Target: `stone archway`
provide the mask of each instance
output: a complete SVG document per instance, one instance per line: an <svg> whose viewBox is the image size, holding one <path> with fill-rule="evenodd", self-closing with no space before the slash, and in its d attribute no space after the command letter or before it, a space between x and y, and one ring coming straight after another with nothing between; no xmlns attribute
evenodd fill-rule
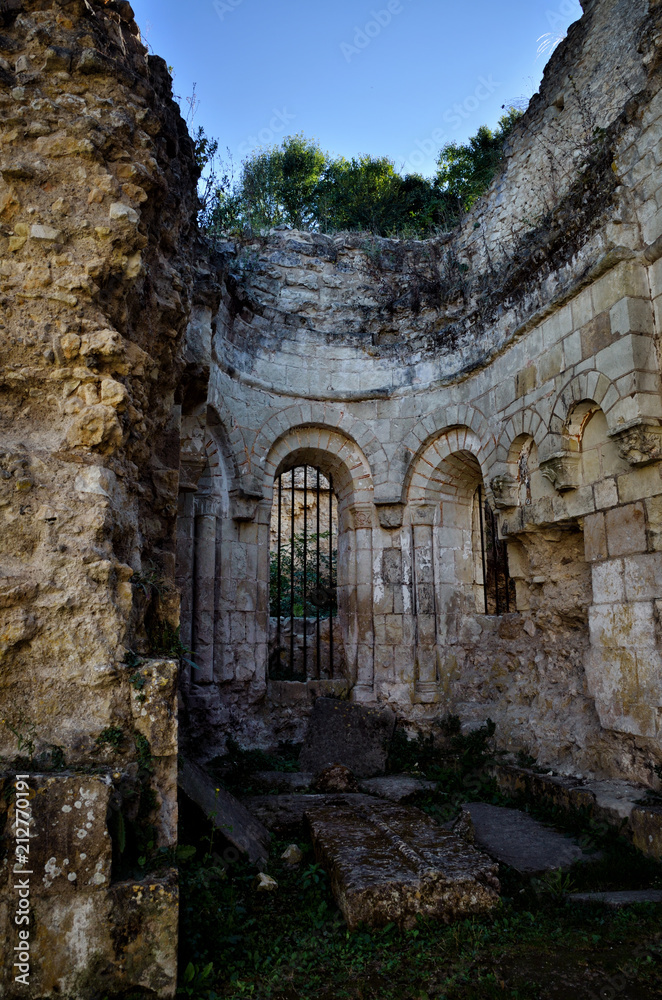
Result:
<svg viewBox="0 0 662 1000"><path fill-rule="evenodd" d="M273 444L263 464L270 480L267 484L269 520L275 485L279 476L297 467L315 467L332 482L337 504L338 541L337 546L337 591L338 617L347 684L355 699L372 699L374 683L374 649L372 559L372 537L374 514L372 475L367 459L356 443L337 428L304 426L290 429ZM264 544L260 550L259 576L268 580L269 568L269 541L267 524Z"/></svg>

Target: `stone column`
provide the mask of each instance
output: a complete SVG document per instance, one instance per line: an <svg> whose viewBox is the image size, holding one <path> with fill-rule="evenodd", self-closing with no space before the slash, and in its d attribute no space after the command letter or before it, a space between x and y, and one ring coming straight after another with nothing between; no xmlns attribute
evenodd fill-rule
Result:
<svg viewBox="0 0 662 1000"><path fill-rule="evenodd" d="M192 647L193 576L194 568L194 537L195 529L194 510L195 494L189 491L179 493L177 535L176 581L181 597L180 612L180 635L183 645L188 648Z"/></svg>
<svg viewBox="0 0 662 1000"><path fill-rule="evenodd" d="M215 613L217 500L209 497L201 497L196 500L195 523L194 590L193 600L192 635L194 659L197 668L193 673L194 684L206 685L214 682L214 621Z"/></svg>
<svg viewBox="0 0 662 1000"><path fill-rule="evenodd" d="M372 505L364 505L352 508L351 515L354 527L353 538L353 559L351 607L353 620L351 630L356 642L356 672L354 678L354 699L358 701L371 701L374 696L374 629L372 540L374 509Z"/></svg>
<svg viewBox="0 0 662 1000"><path fill-rule="evenodd" d="M414 597L416 650L415 655L415 697L417 701L427 703L436 701L438 697L437 630L433 537L435 514L435 506L425 505L412 509L412 521L414 560Z"/></svg>

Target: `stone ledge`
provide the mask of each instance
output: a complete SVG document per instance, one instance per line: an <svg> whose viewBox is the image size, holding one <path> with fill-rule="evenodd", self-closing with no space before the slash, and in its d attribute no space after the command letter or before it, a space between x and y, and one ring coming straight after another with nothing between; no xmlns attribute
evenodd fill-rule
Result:
<svg viewBox="0 0 662 1000"><path fill-rule="evenodd" d="M580 810L587 812L594 821L606 824L622 831L637 849L647 856L662 859L662 804L641 805L641 801L647 789L643 786L615 780L603 781L589 781L548 774L539 774L529 769L510 765L498 764L493 766L492 773L501 792L515 798L525 795L567 811Z"/></svg>

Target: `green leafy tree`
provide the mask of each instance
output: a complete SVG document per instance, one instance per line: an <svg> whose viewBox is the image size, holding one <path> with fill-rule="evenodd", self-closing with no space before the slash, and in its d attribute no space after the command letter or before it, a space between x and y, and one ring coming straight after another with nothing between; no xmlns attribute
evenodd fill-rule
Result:
<svg viewBox="0 0 662 1000"><path fill-rule="evenodd" d="M315 140L308 140L300 133L286 138L276 154L280 161L281 171L279 193L285 216L289 224L299 230L317 224L315 209L315 193L328 163L328 157L321 149Z"/></svg>
<svg viewBox="0 0 662 1000"><path fill-rule="evenodd" d="M389 158L363 155L349 159L327 155L316 141L299 133L285 138L280 145L256 151L243 162L239 178L235 183L232 165L216 164L218 145L199 128L195 138L196 156L203 172L201 226L208 234L220 234L236 231L258 232L282 224L312 231L361 231L383 236L424 237L439 228L450 229L488 187L502 160L504 144L521 113L511 108L493 132L485 125L466 144L448 144L440 153L436 178L428 179L416 174L400 175Z"/></svg>
<svg viewBox="0 0 662 1000"><path fill-rule="evenodd" d="M439 168L437 178L443 190L454 199L458 207L462 210L468 211L475 202L487 189L498 170L502 159L505 142L522 113L512 107L499 121L498 127L493 131L486 126L481 126L476 134L463 144L453 143L447 144L441 151L438 161Z"/></svg>

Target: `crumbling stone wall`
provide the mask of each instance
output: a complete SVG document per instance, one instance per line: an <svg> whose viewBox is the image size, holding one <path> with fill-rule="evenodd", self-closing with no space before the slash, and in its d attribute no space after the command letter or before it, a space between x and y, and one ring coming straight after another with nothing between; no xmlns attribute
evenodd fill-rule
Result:
<svg viewBox="0 0 662 1000"><path fill-rule="evenodd" d="M2 353L0 491L0 683L7 724L0 728L6 795L0 794L5 847L0 926L8 940L12 931L13 773L30 774L33 822L50 837L46 854L35 853L33 996L105 994L143 987L162 997L174 994L177 894L175 873L140 880L121 848L119 814L136 839L149 827L157 846L169 848L176 839L177 688L181 694L186 738L211 757L231 731L257 742L300 737L313 698L325 693L391 706L413 726L428 726L449 711L471 724L492 716L502 743L563 771L651 781L661 749L662 410L658 345L662 293L661 4L654 0L586 0L584 17L551 59L540 91L513 136L503 171L459 229L435 240L397 242L358 234L330 236L286 231L205 248L194 231L196 166L163 61L147 55L124 0L7 0L0 11L0 349ZM273 484L279 474L306 462L333 476L338 504L338 624L346 676L298 683L269 679L269 553ZM481 614L482 572L476 549L475 489L480 486L496 512L516 592L516 609L503 616ZM190 645L197 666L179 676L178 655Z"/></svg>
<svg viewBox="0 0 662 1000"><path fill-rule="evenodd" d="M316 686L301 690L269 682L263 619L268 607L266 525L275 475L301 454L323 467L347 462L341 519L346 577L340 596L349 689L354 700L387 702L416 724L425 725L451 710L470 723L492 716L504 745L564 770L653 781L653 765L661 760L659 717L662 689L655 607L661 410L657 336L660 235L660 4L595 0L550 61L540 90L513 137L502 173L458 230L436 240L399 242L357 234L332 236L279 230L244 243L223 245L224 285L219 309L206 314L206 338L212 353L207 411L215 424L207 442L225 470L217 526L216 579L241 578L244 630L230 631L240 605L217 602L206 651L213 670L190 690L222 738L226 726L257 740L298 736ZM481 587L470 509L471 491L481 484L497 514L517 592L517 610L499 619L479 613Z"/></svg>
<svg viewBox="0 0 662 1000"><path fill-rule="evenodd" d="M142 881L126 869L134 830L142 823L160 847L176 840L177 648L178 603L174 583L180 430L174 395L185 363L177 354L188 319L193 286L197 171L190 139L171 93L171 80L162 59L146 55L129 3L76 0L10 0L0 6L0 348L2 371L0 390L0 699L0 753L7 767L0 915L0 939L12 949L15 933L13 773L29 771L36 842L32 890L32 972L29 989L13 982L11 963L4 963L0 996L99 996L145 986L159 996L174 995L176 970L177 884L172 872ZM124 814L124 837L117 837L119 812ZM77 836L88 847L78 859Z"/></svg>

